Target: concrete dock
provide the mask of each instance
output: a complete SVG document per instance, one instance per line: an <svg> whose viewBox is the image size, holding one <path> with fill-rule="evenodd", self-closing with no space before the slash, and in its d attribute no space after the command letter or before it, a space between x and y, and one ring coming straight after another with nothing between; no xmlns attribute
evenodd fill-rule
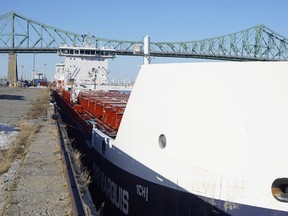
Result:
<svg viewBox="0 0 288 216"><path fill-rule="evenodd" d="M34 120L39 127L39 131L35 134L29 147L27 155L21 160L16 158L8 171L0 176L0 215L72 215L70 200L67 183L65 176L59 143L56 125L52 123L50 115L53 111L53 106L49 106L46 115ZM21 122L25 121L25 116L38 97L40 97L42 89L16 88L4 88L0 87L0 124L7 124L18 127Z"/></svg>

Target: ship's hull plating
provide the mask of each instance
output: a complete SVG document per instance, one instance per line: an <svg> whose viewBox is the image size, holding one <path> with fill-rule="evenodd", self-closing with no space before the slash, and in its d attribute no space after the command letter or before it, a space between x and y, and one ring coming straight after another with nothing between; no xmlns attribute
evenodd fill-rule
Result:
<svg viewBox="0 0 288 216"><path fill-rule="evenodd" d="M78 141L77 147L84 152L86 164L90 169L91 175L93 180L90 189L97 206L102 206L101 210L104 216L111 215L195 215L199 216L204 215L234 215L238 216L259 215L263 216L267 215L287 215L286 212L246 205L242 204L223 201L195 195L191 193L185 192L156 184L132 174L112 163L106 158L102 148L102 142L94 143L90 140L82 140L89 132L83 133L84 129L88 130L90 128L86 126L79 130L79 126L83 125L82 119L80 122L78 114L68 107L70 106L64 101L60 97L56 96L59 105L69 111L61 115L64 119L75 127L73 133L81 137ZM95 146L101 146L102 152L96 150ZM127 157L123 151L122 153L123 157ZM147 166L145 169L150 170ZM104 150L109 152L109 149Z"/></svg>
<svg viewBox="0 0 288 216"><path fill-rule="evenodd" d="M283 179L287 180L285 169L288 120L287 78L287 63L242 63L208 64L153 65L142 68L136 82L128 103L116 138L113 142L93 124L83 118L61 97L57 98L63 116L70 115L69 122L79 132L83 133L81 140L77 145L84 153L93 178L91 189L97 207L102 206L103 215L239 215L288 215L287 202L287 183L273 187L274 182ZM158 143L163 133L168 140L165 148ZM175 84L175 70L180 78ZM275 193L274 189L282 190L282 194Z"/></svg>
<svg viewBox="0 0 288 216"><path fill-rule="evenodd" d="M100 189L105 199L110 204L103 210L110 215L120 214L139 215L195 215L199 216L204 215L240 215L244 216L251 215L276 215L287 215L287 213L263 208L259 208L251 206L211 199L194 195L193 194L177 190L155 184L131 174L109 162L103 155L92 149L91 159L93 160L93 178L96 184Z"/></svg>
<svg viewBox="0 0 288 216"><path fill-rule="evenodd" d="M206 215L234 215L238 216L259 215L263 216L267 215L287 215L286 212L246 205L237 203L233 203L199 196L189 193L159 185L138 177L122 169L105 158L105 156L102 151L100 153L93 148L91 149L86 146L87 160L91 162L90 166L93 179L94 186L93 190L98 192L97 196L97 200L104 204L103 211L105 215L190 215L195 215L199 216ZM102 145L101 143L97 143L97 145Z"/></svg>

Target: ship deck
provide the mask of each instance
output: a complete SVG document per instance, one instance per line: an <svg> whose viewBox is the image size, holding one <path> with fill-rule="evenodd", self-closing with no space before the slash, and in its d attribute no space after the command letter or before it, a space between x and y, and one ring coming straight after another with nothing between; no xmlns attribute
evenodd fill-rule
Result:
<svg viewBox="0 0 288 216"><path fill-rule="evenodd" d="M87 121L92 121L97 123L93 126L99 128L108 135L114 137L116 136L123 115L129 98L130 94L117 91L108 91L110 92L102 91L83 91L78 94L77 104L72 104L75 111L76 111ZM63 95L66 101L70 96L66 94L70 94L67 90Z"/></svg>

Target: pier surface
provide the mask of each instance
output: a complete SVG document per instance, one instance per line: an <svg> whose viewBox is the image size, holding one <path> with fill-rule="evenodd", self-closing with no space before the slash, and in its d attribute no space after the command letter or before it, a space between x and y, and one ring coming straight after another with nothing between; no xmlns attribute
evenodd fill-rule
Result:
<svg viewBox="0 0 288 216"><path fill-rule="evenodd" d="M58 142L56 125L52 123L50 115L53 111L53 106L49 106L46 115L35 121L39 124L39 129L34 136L28 150L26 157L21 161L14 161L8 171L0 176L0 215L71 215L71 210L70 199L62 161L60 148ZM4 88L0 87L0 124L8 124L14 126L18 126L25 116L36 100L41 95L42 89L16 88Z"/></svg>
<svg viewBox="0 0 288 216"><path fill-rule="evenodd" d="M31 88L16 88L0 87L0 123L3 124L8 124L12 126L17 126L20 122L26 115L31 107L33 102L41 95L41 89Z"/></svg>

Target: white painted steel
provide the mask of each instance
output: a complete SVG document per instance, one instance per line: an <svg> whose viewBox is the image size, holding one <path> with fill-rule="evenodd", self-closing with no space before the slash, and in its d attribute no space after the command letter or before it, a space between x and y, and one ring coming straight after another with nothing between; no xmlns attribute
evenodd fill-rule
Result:
<svg viewBox="0 0 288 216"><path fill-rule="evenodd" d="M119 166L140 177L148 179L153 182L208 197L227 201L226 208L237 208L232 202L262 207L288 211L287 203L279 202L272 196L271 185L275 179L287 176L288 112L288 62L218 62L216 63L195 63L146 65L142 66L131 95L116 139L111 149L118 149L110 160ZM164 149L159 148L158 139L161 134L165 134L168 143Z"/></svg>

